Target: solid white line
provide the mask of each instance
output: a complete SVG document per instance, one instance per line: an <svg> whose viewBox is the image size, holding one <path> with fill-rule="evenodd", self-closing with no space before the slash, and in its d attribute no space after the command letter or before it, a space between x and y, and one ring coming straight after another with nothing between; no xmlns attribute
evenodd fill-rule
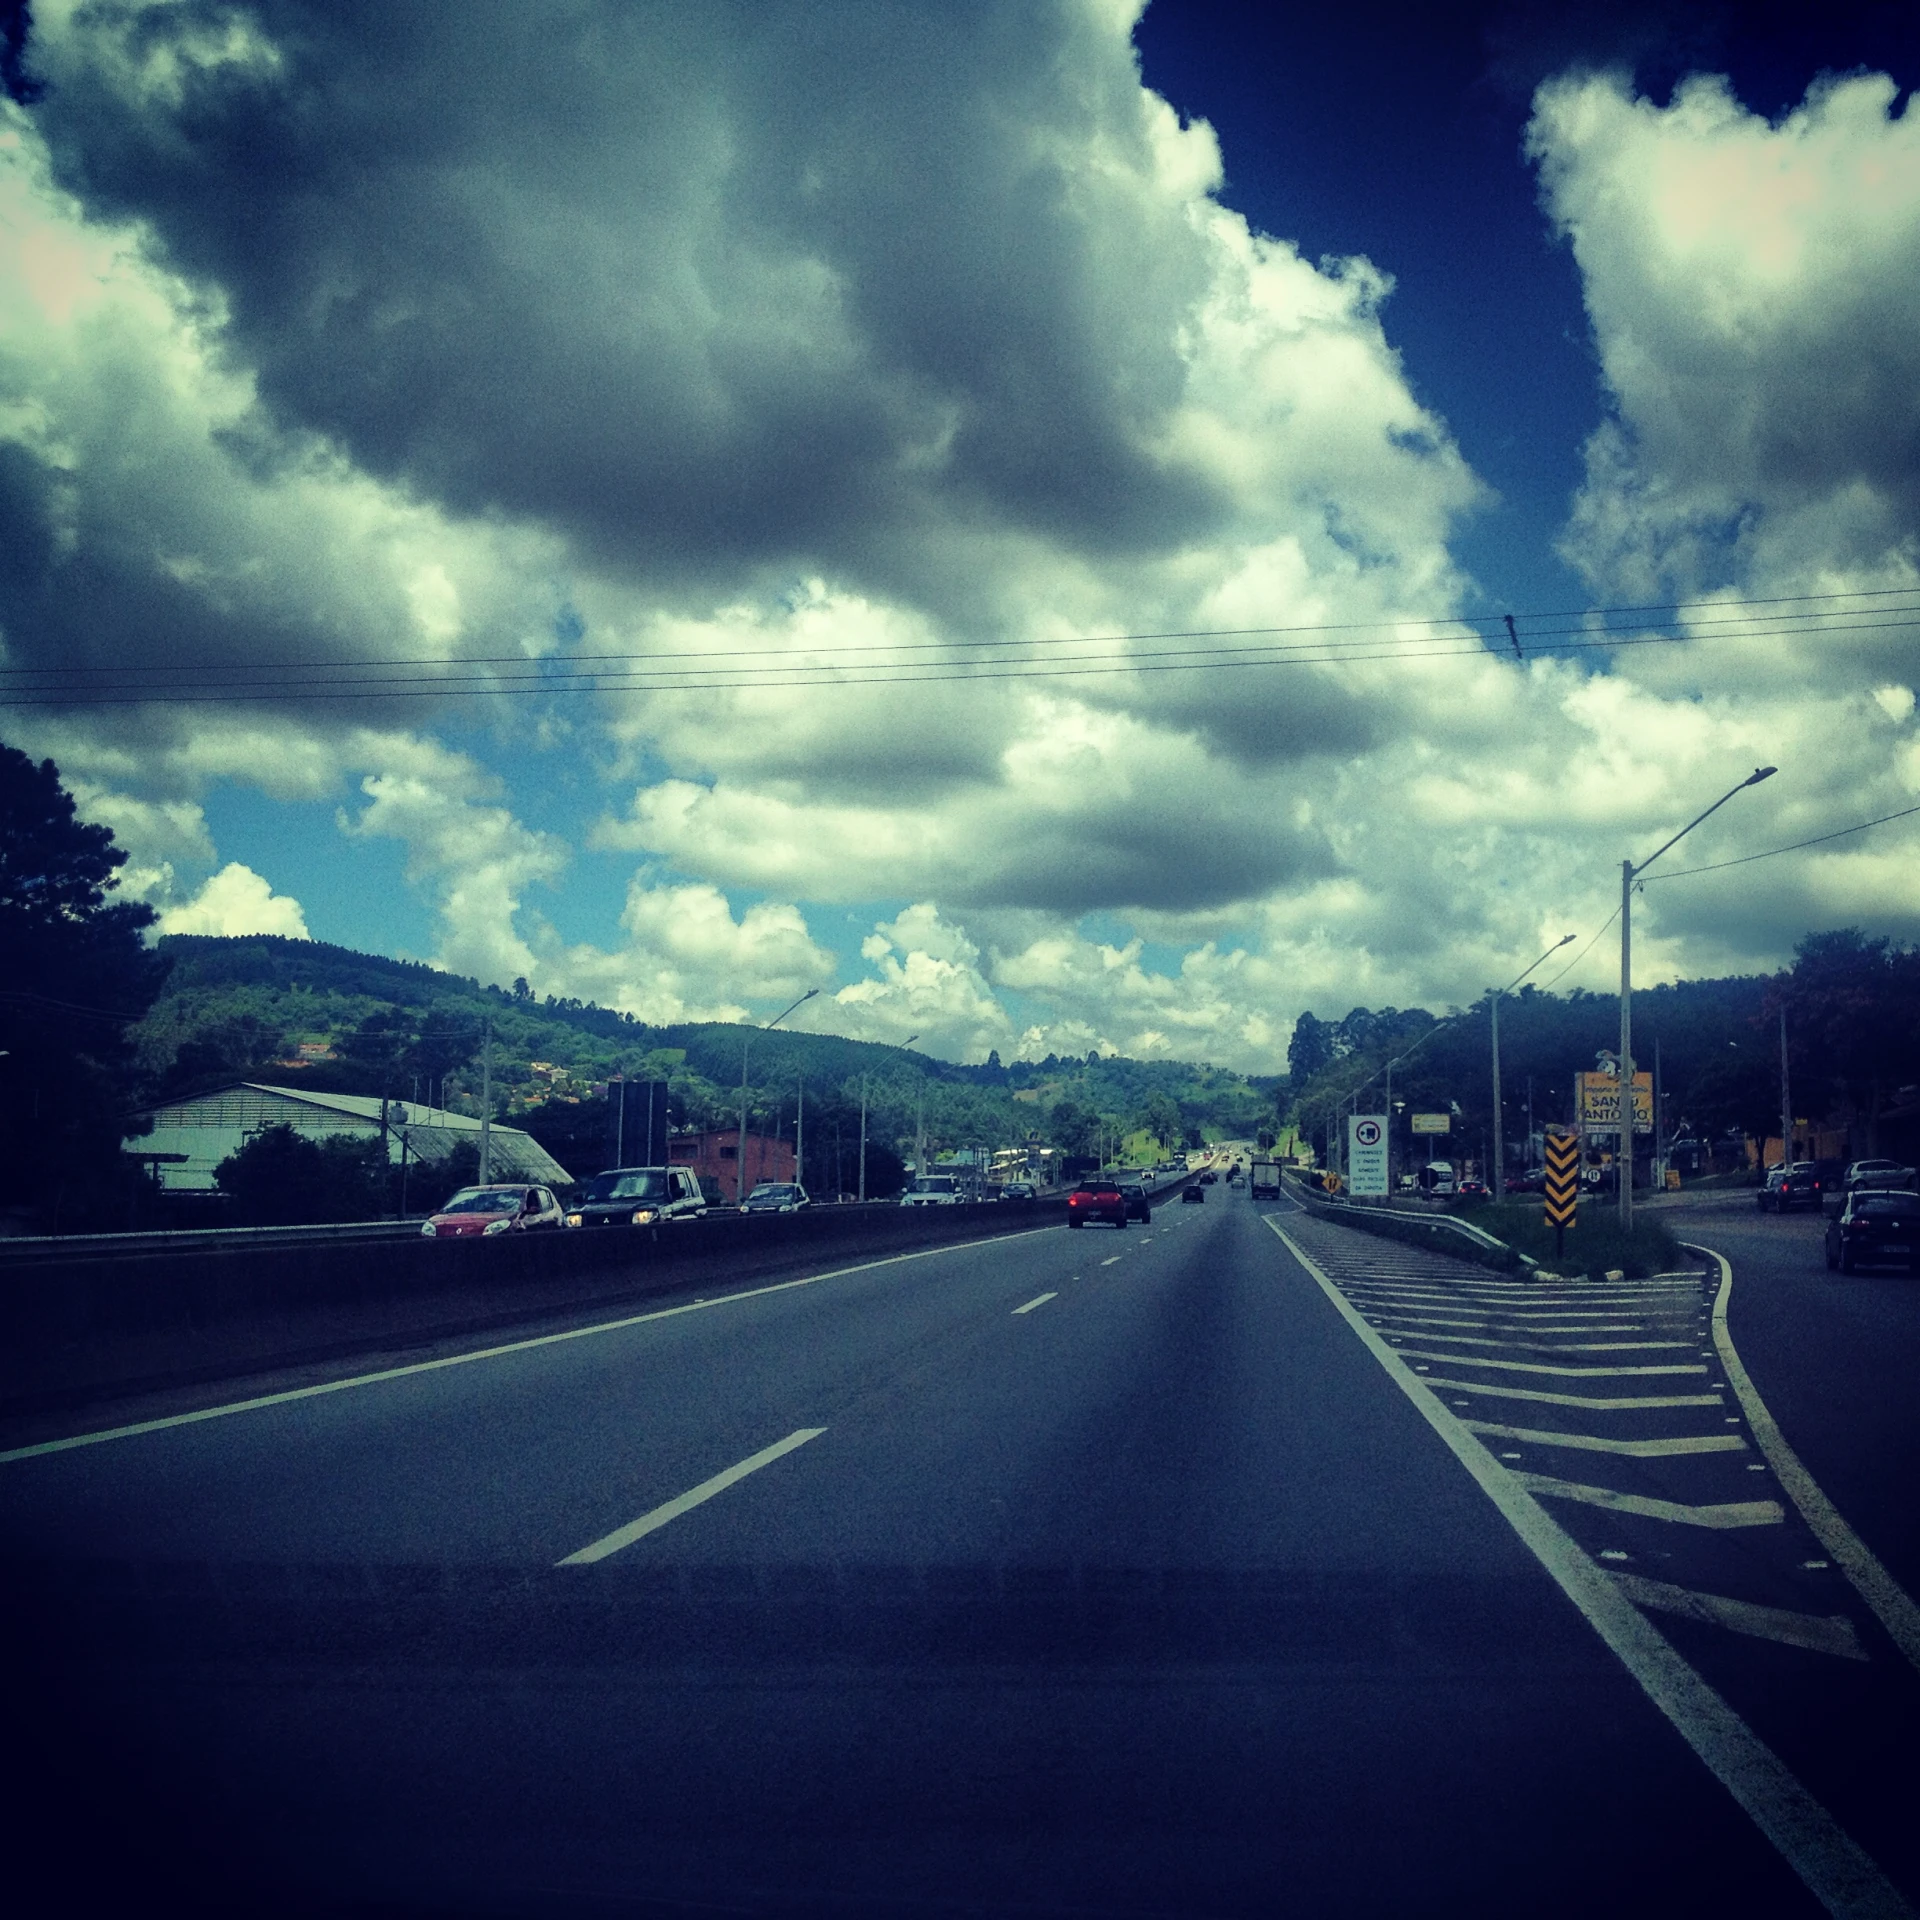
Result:
<svg viewBox="0 0 1920 1920"><path fill-rule="evenodd" d="M1911 1920L1911 1909L1871 1859L1733 1710L1685 1661L1544 1510L1431 1395L1343 1297L1336 1284L1270 1215L1268 1224L1369 1350L1656 1705L1830 1912L1847 1920Z"/></svg>
<svg viewBox="0 0 1920 1920"><path fill-rule="evenodd" d="M684 1314L723 1307L896 1264L1056 1230L1043 1227L911 1251L818 1274L507 1343L174 1415L0 1451L0 1465L162 1431L604 1334Z"/></svg>
<svg viewBox="0 0 1920 1920"><path fill-rule="evenodd" d="M1694 1505L1616 1491L1610 1488L1566 1481L1550 1476L1514 1471L1513 1480L1529 1492L1668 1522L1718 1530L1785 1524L1785 1509L1774 1500Z"/></svg>
<svg viewBox="0 0 1920 1920"><path fill-rule="evenodd" d="M1469 1394L1597 1410L1639 1410L1690 1407L1719 1407L1725 1403L1718 1393L1683 1395L1598 1397L1563 1394L1547 1390L1507 1387L1486 1383L1461 1381L1435 1376L1419 1376L1423 1385Z"/></svg>
<svg viewBox="0 0 1920 1920"><path fill-rule="evenodd" d="M1920 1608L1841 1516L1791 1448L1754 1385L1732 1341L1728 1321L1728 1306L1732 1289L1732 1267L1725 1257L1710 1248L1689 1246L1718 1263L1720 1279L1712 1314L1713 1338L1730 1384L1745 1414L1754 1439L1782 1487L1820 1541L1912 1664L1920 1668Z"/></svg>
<svg viewBox="0 0 1920 1920"><path fill-rule="evenodd" d="M1012 1310L1014 1315L1024 1315L1058 1296L1056 1291L1045 1292L1024 1304Z"/></svg>
<svg viewBox="0 0 1920 1920"><path fill-rule="evenodd" d="M1449 1361L1455 1364L1566 1377L1601 1378L1686 1375L1699 1376L1707 1374L1710 1369L1699 1363L1628 1366L1566 1366L1522 1362L1472 1355L1401 1347L1396 1350L1411 1358Z"/></svg>
<svg viewBox="0 0 1920 1920"><path fill-rule="evenodd" d="M603 1560L719 1494L754 1472L793 1451L824 1432L825 1428L802 1428L557 1562L558 1566L587 1565Z"/></svg>
<svg viewBox="0 0 1920 1920"><path fill-rule="evenodd" d="M1863 1662L1869 1658L1851 1622L1844 1615L1820 1616L1766 1606L1705 1593L1627 1573L1609 1571L1613 1583L1638 1606L1669 1612L1747 1635Z"/></svg>
<svg viewBox="0 0 1920 1920"><path fill-rule="evenodd" d="M1470 1431L1534 1444L1649 1458L1747 1450L1747 1441L1736 1433L1640 1439L1622 1439L1596 1435L1524 1428L1505 1424L1462 1418L1459 1423Z"/></svg>

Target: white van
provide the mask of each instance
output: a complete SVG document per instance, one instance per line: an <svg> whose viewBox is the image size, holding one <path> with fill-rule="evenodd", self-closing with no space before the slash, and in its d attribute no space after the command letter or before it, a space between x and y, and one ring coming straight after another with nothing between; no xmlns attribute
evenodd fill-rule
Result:
<svg viewBox="0 0 1920 1920"><path fill-rule="evenodd" d="M1419 1190L1429 1197L1452 1196L1456 1190L1456 1178L1453 1163L1445 1160L1435 1160L1421 1167L1417 1174Z"/></svg>

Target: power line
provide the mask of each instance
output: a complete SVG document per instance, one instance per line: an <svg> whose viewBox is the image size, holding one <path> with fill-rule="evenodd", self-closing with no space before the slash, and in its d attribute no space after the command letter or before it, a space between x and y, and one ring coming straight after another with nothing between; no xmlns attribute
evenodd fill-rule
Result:
<svg viewBox="0 0 1920 1920"><path fill-rule="evenodd" d="M1920 813L1919 805L1865 822L1797 842L1733 859L1646 877L1642 885L1726 869L1821 844Z"/></svg>
<svg viewBox="0 0 1920 1920"><path fill-rule="evenodd" d="M852 649L813 664L794 658L736 666L707 657L700 667L597 673L542 667L512 675L380 678L344 674L306 681L266 681L240 686L216 684L212 691L172 691L165 685L104 692L44 683L0 692L0 706L20 708L281 703L288 700L365 702L509 693L572 695L776 690L790 688L1064 679L1233 668L1357 664L1382 660L1408 662L1485 655L1494 651L1473 634L1424 638L1383 646L1325 640L1298 644L1140 654L1073 656L1070 664L1052 664L1030 657L1039 643L974 643L1021 647L1028 656L945 662L888 660L865 666L859 654L886 653L887 648ZM1534 650L1540 656L1687 644L1688 636L1664 634L1551 637ZM1777 638L1836 629L1764 629L1747 627L1693 636L1699 639ZM1912 618L1878 621L1837 631L1910 631L1920 627L1920 607ZM63 670L37 669L45 678Z"/></svg>
<svg viewBox="0 0 1920 1920"><path fill-rule="evenodd" d="M985 639L814 644L736 664L705 649L533 657L523 655L397 659L356 662L167 662L153 665L0 667L0 705L224 704L281 700L294 695L310 700L439 698L500 692L585 693L700 691L827 684L906 684L974 679L1059 678L1256 665L1307 665L1467 656L1496 649L1495 616L1473 615L1420 620L1166 631L1021 640ZM1920 588L1886 589L1697 604L1683 634L1625 632L1605 624L1635 614L1684 611L1680 603L1525 615L1498 620L1536 654L1559 654L1720 638L1774 638L1911 630L1920 624ZM1181 641L1213 644L1148 652L1086 652ZM103 693L92 689L108 677L119 683ZM1883 604L1839 606L1860 599ZM1574 627L1542 623L1576 619Z"/></svg>

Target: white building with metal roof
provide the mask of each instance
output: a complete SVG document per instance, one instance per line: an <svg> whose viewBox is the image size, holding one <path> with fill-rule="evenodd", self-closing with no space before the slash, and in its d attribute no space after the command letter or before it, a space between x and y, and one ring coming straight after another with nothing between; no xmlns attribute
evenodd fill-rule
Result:
<svg viewBox="0 0 1920 1920"><path fill-rule="evenodd" d="M311 1091L253 1083L237 1084L151 1108L152 1132L128 1144L133 1151L149 1155L184 1155L179 1161L157 1160L157 1177L167 1190L211 1191L216 1168L252 1136L283 1124L316 1139L341 1135L370 1139L386 1133L389 1159L398 1165L404 1155L427 1168L445 1160L459 1144L479 1146L480 1119L406 1101ZM495 1123L490 1128L491 1177L566 1186L574 1177L523 1130Z"/></svg>

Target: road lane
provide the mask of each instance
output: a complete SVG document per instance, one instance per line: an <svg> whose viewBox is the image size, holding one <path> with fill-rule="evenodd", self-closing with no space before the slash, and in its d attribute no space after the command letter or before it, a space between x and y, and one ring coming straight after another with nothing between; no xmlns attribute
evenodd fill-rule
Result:
<svg viewBox="0 0 1920 1920"><path fill-rule="evenodd" d="M126 1801L162 1808L167 1857L194 1873L442 1902L437 1911L657 1911L673 1900L742 1911L1000 1910L1202 1914L1579 1911L1694 1912L1708 1900L1777 1914L1812 1911L1802 1893L1238 1196L1154 1229L1106 1239L1057 1229L249 1415L0 1467L0 1510L66 1608L56 1704ZM810 1440L589 1567L551 1565L802 1429Z"/></svg>

